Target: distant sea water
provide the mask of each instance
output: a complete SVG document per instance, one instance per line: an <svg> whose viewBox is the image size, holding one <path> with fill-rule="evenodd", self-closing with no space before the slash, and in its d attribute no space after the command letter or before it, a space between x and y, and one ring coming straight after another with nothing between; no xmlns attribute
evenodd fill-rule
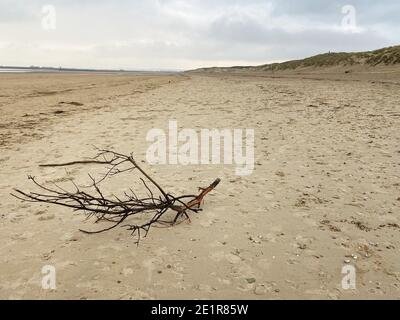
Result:
<svg viewBox="0 0 400 320"><path fill-rule="evenodd" d="M65 71L63 70L55 69L37 68L16 68L0 67L0 73L24 73L37 72L35 73L42 72L60 72ZM66 71L68 71L68 70L64 70Z"/></svg>
<svg viewBox="0 0 400 320"><path fill-rule="evenodd" d="M0 73L22 73L31 72L34 70L30 69L20 69L4 68L0 68Z"/></svg>
<svg viewBox="0 0 400 320"><path fill-rule="evenodd" d="M0 67L0 73L58 73L99 73L108 74L123 73L135 75L161 74L172 74L179 73L176 71L135 71L113 70L101 70L79 69L59 69L53 68L49 69L43 68L14 68Z"/></svg>

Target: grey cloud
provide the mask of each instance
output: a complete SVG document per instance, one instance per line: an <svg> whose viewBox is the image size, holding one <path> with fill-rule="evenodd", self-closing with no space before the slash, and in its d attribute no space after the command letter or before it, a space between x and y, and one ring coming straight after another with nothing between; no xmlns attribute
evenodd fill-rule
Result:
<svg viewBox="0 0 400 320"><path fill-rule="evenodd" d="M400 39L400 21L398 17L400 2L396 0L335 0L331 1L319 0L163 0L72 0L68 1L58 0L22 0L18 1L0 0L0 26L1 64L33 64L66 65L78 67L93 66L97 67L172 68L191 68L203 63L207 65L256 64L301 57L327 51L351 51L368 50L398 43ZM362 32L346 33L340 29L342 5L353 4L357 11L357 20ZM51 32L44 32L40 27L41 5L53 4L57 11L57 29Z"/></svg>

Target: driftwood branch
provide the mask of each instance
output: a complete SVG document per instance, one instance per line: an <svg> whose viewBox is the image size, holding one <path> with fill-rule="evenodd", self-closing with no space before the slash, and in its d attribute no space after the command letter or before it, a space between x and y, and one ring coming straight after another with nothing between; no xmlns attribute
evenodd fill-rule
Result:
<svg viewBox="0 0 400 320"><path fill-rule="evenodd" d="M205 196L220 184L220 178L216 180L206 188L201 188L199 195L184 195L177 197L167 192L139 166L132 155L126 155L107 150L100 150L96 157L90 160L72 162L60 164L45 164L40 167L62 167L83 164L95 164L108 165L108 169L102 178L98 181L89 175L92 182L90 186L93 190L93 194L85 192L73 182L75 189L72 193L58 186L48 187L38 182L33 176L27 177L39 188L40 192L26 192L16 189L13 196L23 201L47 203L67 207L75 211L85 213L89 219L94 217L96 223L103 221L111 223L109 227L96 231L81 231L88 234L95 234L111 230L119 226L125 227L137 236L138 244L142 235L147 236L151 227L157 225L172 226L183 220L190 219L188 213L193 212L198 212ZM148 196L144 198L138 197L131 188L129 193L125 192L123 198L114 197L106 197L100 187L101 182L110 177L133 171L138 171L142 176L141 181L144 188L148 192ZM127 219L139 215L146 217L146 222L139 224L128 224ZM166 212L175 212L174 218L169 220L164 219Z"/></svg>

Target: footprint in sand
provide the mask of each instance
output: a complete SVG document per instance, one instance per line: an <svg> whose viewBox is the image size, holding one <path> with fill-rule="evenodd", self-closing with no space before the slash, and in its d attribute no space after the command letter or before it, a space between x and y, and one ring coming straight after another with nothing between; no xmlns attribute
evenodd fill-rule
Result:
<svg viewBox="0 0 400 320"><path fill-rule="evenodd" d="M45 214L47 215L43 215L38 218L39 221L47 221L51 220L55 218L55 215L53 214Z"/></svg>
<svg viewBox="0 0 400 320"><path fill-rule="evenodd" d="M237 264L241 262L242 260L242 258L236 254L230 253L226 253L222 251L218 251L210 254L211 259L217 262L221 262L221 261L225 260L232 264Z"/></svg>
<svg viewBox="0 0 400 320"><path fill-rule="evenodd" d="M27 232L23 233L18 233L11 235L11 239L16 241L25 240L29 239L33 237L34 233L30 232Z"/></svg>
<svg viewBox="0 0 400 320"><path fill-rule="evenodd" d="M274 282L265 282L267 283L257 284L254 289L254 294L260 296L269 294L274 293L279 293L279 289L277 288L277 284Z"/></svg>
<svg viewBox="0 0 400 320"><path fill-rule="evenodd" d="M82 233L78 232L80 233L74 232L75 233L70 232L69 233L65 233L64 235L60 237L60 240L68 243L69 242L75 242L81 240L83 236Z"/></svg>

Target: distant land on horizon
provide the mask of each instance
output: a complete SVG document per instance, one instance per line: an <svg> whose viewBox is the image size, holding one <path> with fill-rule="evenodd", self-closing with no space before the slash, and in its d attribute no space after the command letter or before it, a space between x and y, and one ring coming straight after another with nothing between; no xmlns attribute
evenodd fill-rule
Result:
<svg viewBox="0 0 400 320"><path fill-rule="evenodd" d="M185 71L190 73L203 72L234 72L249 71L268 72L291 71L303 71L318 70L332 68L349 68L354 67L359 68L366 67L370 68L394 66L395 65L400 65L400 45L371 51L359 52L332 52L320 54L303 59L295 60L291 60L279 63L272 63L254 66L239 66L217 67L206 67ZM136 70L122 69L109 69L54 67L30 66L0 66L0 72L87 72L110 73L179 73L183 70L174 70L140 69ZM346 72L351 72L351 69L345 69Z"/></svg>
<svg viewBox="0 0 400 320"><path fill-rule="evenodd" d="M393 46L371 51L359 52L331 52L317 55L303 59L297 60L292 60L280 63L274 63L255 66L243 66L221 67L210 67L190 70L187 72L234 72L247 71L276 72L283 71L304 70L328 68L340 68L363 67L369 67L373 68L381 66L386 66L400 65L400 45L398 46ZM349 72L352 70L348 70L345 72Z"/></svg>

